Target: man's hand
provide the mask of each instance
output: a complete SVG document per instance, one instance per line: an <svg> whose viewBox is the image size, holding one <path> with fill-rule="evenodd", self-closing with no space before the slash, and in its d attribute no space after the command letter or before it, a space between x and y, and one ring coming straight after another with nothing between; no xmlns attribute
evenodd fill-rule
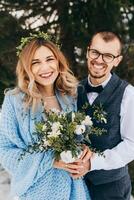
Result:
<svg viewBox="0 0 134 200"><path fill-rule="evenodd" d="M81 177L82 177L89 172L91 168L91 164L90 159L93 154L93 152L91 152L91 150L85 145L84 144L84 148L82 156L80 158L81 162L77 162L76 164L77 166L81 166L81 168L78 168L79 172L80 173L71 173L71 177L75 179L77 179Z"/></svg>
<svg viewBox="0 0 134 200"><path fill-rule="evenodd" d="M91 167L90 160L89 160L85 162L82 162L81 166L83 167L81 168L79 168L79 173L71 173L71 177L75 179L81 178L82 177L89 172ZM79 165L78 163L77 166Z"/></svg>

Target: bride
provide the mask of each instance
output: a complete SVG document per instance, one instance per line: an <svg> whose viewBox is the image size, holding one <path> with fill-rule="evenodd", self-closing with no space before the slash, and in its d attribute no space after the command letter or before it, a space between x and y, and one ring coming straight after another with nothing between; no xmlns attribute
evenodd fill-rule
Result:
<svg viewBox="0 0 134 200"><path fill-rule="evenodd" d="M24 39L19 47L19 58L17 66L17 78L18 82L17 87L13 90L6 92L2 108L0 124L0 161L3 166L11 175L11 196L17 196L19 200L91 200L85 183L82 178L78 179L73 179L70 174L73 173L79 173L82 169L82 162L75 171L62 161L55 161L51 150L44 152L35 153L31 154L27 153L22 160L20 156L29 144L37 141L37 137L33 134L35 129L35 123L40 121L43 114L44 108L49 111L50 109L55 108L61 111L66 111L68 106L72 111L76 111L76 101L75 99L76 95L77 81L69 69L65 58L61 52L55 44L47 38L43 37L46 36L43 32L35 37L29 37ZM84 150L83 157L88 151Z"/></svg>

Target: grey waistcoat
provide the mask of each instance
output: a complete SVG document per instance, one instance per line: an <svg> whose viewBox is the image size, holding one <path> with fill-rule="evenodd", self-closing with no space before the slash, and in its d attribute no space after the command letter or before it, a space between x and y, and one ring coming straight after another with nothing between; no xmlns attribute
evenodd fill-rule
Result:
<svg viewBox="0 0 134 200"><path fill-rule="evenodd" d="M120 131L120 110L122 99L124 92L125 89L128 84L127 82L122 80L115 74L113 74L110 80L104 89L98 96L93 103L93 105L98 105L101 103L104 109L107 113L107 123L105 124L98 124L98 126L103 127L107 130L107 133L103 134L100 136L92 135L92 137L90 137L92 144L92 146L96 148L98 150L104 151L106 149L111 149L117 145L122 141ZM85 177L85 178L89 180L96 185L105 183L112 182L121 178L127 174L128 174L128 170L127 166L121 168L112 170L95 170L88 173ZM79 110L81 109L82 105L84 105L88 101L86 93L84 87L87 81L87 79L86 79L81 82L81 86L79 86L78 91L78 101L77 105ZM89 109L88 111L87 109L87 114L89 114L92 118L92 114Z"/></svg>

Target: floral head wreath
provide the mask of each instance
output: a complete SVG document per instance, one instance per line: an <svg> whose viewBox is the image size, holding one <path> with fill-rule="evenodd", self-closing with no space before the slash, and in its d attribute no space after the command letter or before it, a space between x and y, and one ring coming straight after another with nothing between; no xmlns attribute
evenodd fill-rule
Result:
<svg viewBox="0 0 134 200"><path fill-rule="evenodd" d="M23 48L34 39L44 39L45 41L49 41L53 42L60 50L61 45L59 44L58 39L53 36L49 34L44 32L38 31L38 32L34 34L30 33L30 36L28 37L22 37L20 43L20 45L16 47L17 51L16 54L17 52L17 56L20 56L20 54Z"/></svg>

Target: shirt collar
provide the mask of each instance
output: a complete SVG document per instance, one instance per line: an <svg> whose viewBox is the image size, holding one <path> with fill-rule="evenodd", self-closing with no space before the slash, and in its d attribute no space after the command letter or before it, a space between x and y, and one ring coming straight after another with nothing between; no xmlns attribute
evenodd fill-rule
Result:
<svg viewBox="0 0 134 200"><path fill-rule="evenodd" d="M94 87L98 87L96 86L102 85L103 89L105 87L111 78L112 76L111 72L109 75L109 76L105 81L98 85L93 85L90 80L90 74L88 77L88 81L89 85L93 86Z"/></svg>

